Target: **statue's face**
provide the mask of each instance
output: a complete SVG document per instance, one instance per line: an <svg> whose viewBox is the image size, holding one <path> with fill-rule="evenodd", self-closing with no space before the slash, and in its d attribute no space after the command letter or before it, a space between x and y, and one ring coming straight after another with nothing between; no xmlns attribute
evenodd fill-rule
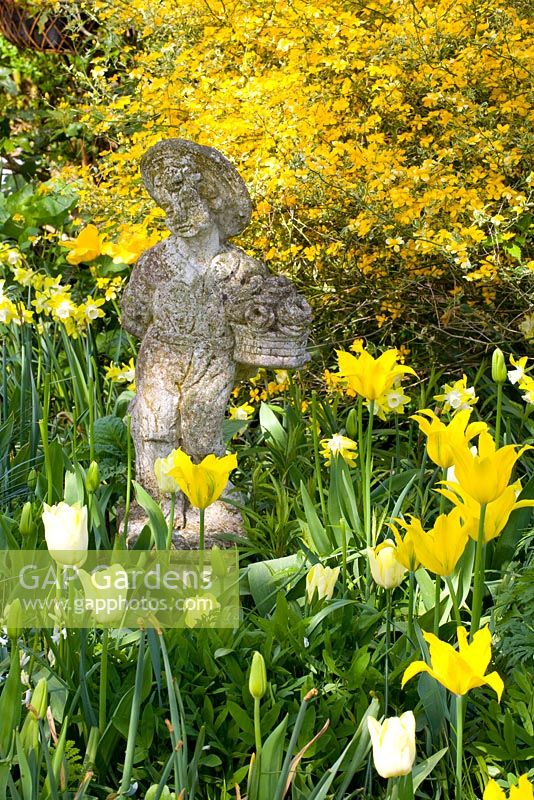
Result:
<svg viewBox="0 0 534 800"><path fill-rule="evenodd" d="M215 224L202 184L201 175L194 171L194 165L185 164L181 165L170 165L154 178L154 194L159 205L166 211L167 217L166 222L172 233L180 237L192 237Z"/></svg>

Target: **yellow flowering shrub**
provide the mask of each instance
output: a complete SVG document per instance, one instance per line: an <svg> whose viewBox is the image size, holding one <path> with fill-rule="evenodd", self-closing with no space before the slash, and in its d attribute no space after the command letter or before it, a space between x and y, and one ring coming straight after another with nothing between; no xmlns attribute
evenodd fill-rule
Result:
<svg viewBox="0 0 534 800"><path fill-rule="evenodd" d="M89 137L98 137L100 152L92 165L65 170L83 181L82 210L100 228L137 223L150 231L163 229L163 213L154 207L140 183L138 167L142 152L162 137L180 137L215 146L235 162L255 198L255 215L241 244L277 269L298 277L314 306L319 324L352 317L346 327L338 322L340 336L348 335L356 313L367 330L381 328L385 341L402 328L407 342L420 336L428 342L446 332L456 339L472 339L475 324L483 330L480 339L533 335L527 311L534 281L533 256L529 238L532 228L532 125L531 66L534 55L534 26L525 6L511 0L373 0L348 4L342 0L270 0L221 2L154 0L97 0L89 5L109 31L121 35L133 27L138 41L121 49L120 63L96 55L88 72L78 76L83 92L74 116Z"/></svg>

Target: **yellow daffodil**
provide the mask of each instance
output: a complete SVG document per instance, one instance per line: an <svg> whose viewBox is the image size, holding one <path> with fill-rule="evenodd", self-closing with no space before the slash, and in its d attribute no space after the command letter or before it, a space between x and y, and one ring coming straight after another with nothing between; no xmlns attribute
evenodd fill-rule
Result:
<svg viewBox="0 0 534 800"><path fill-rule="evenodd" d="M427 436L427 449L430 459L436 464L444 469L450 468L454 463L453 449L469 441L483 431L488 430L485 422L477 422L469 423L471 409L463 409L454 416L450 423L446 424L430 409L422 409L410 417L418 423L421 431Z"/></svg>
<svg viewBox="0 0 534 800"><path fill-rule="evenodd" d="M89 224L83 229L75 239L60 242L60 246L68 248L70 252L67 256L67 263L74 265L91 262L101 254L103 243L97 228L94 224Z"/></svg>
<svg viewBox="0 0 534 800"><path fill-rule="evenodd" d="M230 473L237 467L237 459L234 453L220 458L213 454L206 456L199 465L194 464L189 456L179 448L171 453L173 463L167 474L174 479L195 508L203 509L215 502L222 494L227 485Z"/></svg>
<svg viewBox="0 0 534 800"><path fill-rule="evenodd" d="M474 500L482 505L490 503L497 499L507 488L515 461L531 446L525 445L517 452L517 445L507 445L497 449L491 435L484 430L479 434L478 443L478 452L474 455L466 442L454 448L454 462L456 479L462 490Z"/></svg>
<svg viewBox="0 0 534 800"><path fill-rule="evenodd" d="M491 659L491 634L488 626L476 632L471 643L468 642L466 629L461 625L457 630L457 634L459 649L455 650L450 644L443 642L434 634L423 632L423 636L429 645L431 666L422 661L413 662L405 671L402 680L402 687L416 675L422 672L427 672L447 689L457 695L464 695L472 689L484 685L488 685L493 688L500 700L504 687L503 681L496 671L486 675L485 673Z"/></svg>
<svg viewBox="0 0 534 800"><path fill-rule="evenodd" d="M131 264L135 262L143 252L151 246L152 240L142 233L132 234L124 232L116 243L108 242L102 246L102 253L111 256L114 264Z"/></svg>
<svg viewBox="0 0 534 800"><path fill-rule="evenodd" d="M510 787L509 800L534 800L534 787L528 780L527 774L524 774L519 777L517 786ZM485 788L482 800L506 800L506 795L503 789L499 787L495 780L490 779Z"/></svg>
<svg viewBox="0 0 534 800"><path fill-rule="evenodd" d="M522 398L525 402L530 404L534 404L534 379L528 376L525 376L519 385L519 388L523 391Z"/></svg>
<svg viewBox="0 0 534 800"><path fill-rule="evenodd" d="M340 570L339 567L333 568L317 563L311 567L306 576L306 596L310 604L316 592L318 600L325 599L329 600L333 597L334 588L338 578Z"/></svg>
<svg viewBox="0 0 534 800"><path fill-rule="evenodd" d="M330 465L332 457L340 456L349 466L354 467L357 454L357 445L355 441L336 432L330 439L322 439L320 443L321 447L321 454L326 460L326 466Z"/></svg>
<svg viewBox="0 0 534 800"><path fill-rule="evenodd" d="M440 576L447 576L451 574L464 551L468 540L468 533L466 527L462 523L460 510L456 508L448 514L439 515L432 529L425 532L419 519L411 515L409 523L398 519L396 522L406 529L406 538L410 535L417 560L428 570Z"/></svg>
<svg viewBox="0 0 534 800"><path fill-rule="evenodd" d="M412 368L398 364L398 351L390 348L376 359L365 350L357 357L343 351L337 351L339 373L346 381L349 388L367 400L376 400L387 393L394 385L397 378L407 374L416 374Z"/></svg>
<svg viewBox="0 0 534 800"><path fill-rule="evenodd" d="M434 399L439 402L444 402L443 412L451 411L455 412L467 409L474 405L479 399L475 395L475 387L467 387L467 378L464 374L463 377L452 384L446 384L442 387L444 393L434 396Z"/></svg>
<svg viewBox="0 0 534 800"><path fill-rule="evenodd" d="M526 356L516 360L512 354L510 357L510 362L514 369L507 372L509 381L513 384L520 384L525 378L527 369L526 367L528 359Z"/></svg>
<svg viewBox="0 0 534 800"><path fill-rule="evenodd" d="M391 717L386 719L381 723L373 716L368 717L367 722L373 748L373 759L375 767L379 775L384 778L398 777L409 774L412 768L416 754L415 732L416 728L415 718L412 711L406 711L399 717Z"/></svg>
<svg viewBox="0 0 534 800"><path fill-rule="evenodd" d="M399 586L403 579L406 572L406 567L402 564L398 558L396 545L392 540L388 539L375 548L367 548L367 552L372 576L377 585L387 589L391 589Z"/></svg>
<svg viewBox="0 0 534 800"><path fill-rule="evenodd" d="M229 415L230 419L239 420L247 420L253 415L255 410L254 407L247 403L243 403L242 405L238 406L234 406L230 407L229 411Z"/></svg>
<svg viewBox="0 0 534 800"><path fill-rule="evenodd" d="M394 385L391 389L375 401L374 411L380 420L385 420L389 414L400 414L404 413L404 407L409 403L411 398L403 393L402 389Z"/></svg>
<svg viewBox="0 0 534 800"><path fill-rule="evenodd" d="M484 541L487 542L497 537L505 527L512 511L519 508L534 507L534 500L525 500L517 501L517 497L522 488L519 480L513 484L509 485L497 499L487 504L484 522ZM448 489L438 490L448 499L455 504L459 512L468 535L476 541L478 536L481 505L464 491L459 484L451 482L444 482Z"/></svg>

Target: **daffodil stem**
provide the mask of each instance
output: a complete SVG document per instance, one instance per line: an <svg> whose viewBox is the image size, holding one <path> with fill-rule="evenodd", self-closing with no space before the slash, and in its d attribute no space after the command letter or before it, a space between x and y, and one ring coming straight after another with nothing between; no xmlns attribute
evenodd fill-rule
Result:
<svg viewBox="0 0 534 800"><path fill-rule="evenodd" d="M340 521L341 530L342 538L342 570L343 590L344 596L347 591L347 531L346 522L343 516Z"/></svg>
<svg viewBox="0 0 534 800"><path fill-rule="evenodd" d="M100 676L99 707L99 730L102 735L106 725L107 690L107 678L109 635L109 631L107 628L103 630Z"/></svg>
<svg viewBox="0 0 534 800"><path fill-rule="evenodd" d="M458 600L451 578L448 575L445 579L451 599L453 607L454 616L457 626L461 626L462 622L459 609Z"/></svg>
<svg viewBox="0 0 534 800"><path fill-rule="evenodd" d="M315 472L323 520L324 525L327 521L327 510L322 479L320 453L319 452L319 427L317 413L317 401L316 392L313 390L311 400L312 438L313 443L315 466Z"/></svg>
<svg viewBox="0 0 534 800"><path fill-rule="evenodd" d="M390 629L392 609L392 590L388 589L386 591L386 639L385 646L386 646L384 671L385 683L384 706L384 715L387 717L389 702L389 662L390 640Z"/></svg>
<svg viewBox="0 0 534 800"><path fill-rule="evenodd" d="M463 697L460 695L456 695L456 789L455 800L462 800L462 779L463 757L463 720L464 710Z"/></svg>
<svg viewBox="0 0 534 800"><path fill-rule="evenodd" d="M131 430L131 415L127 413L127 418L126 422L127 426L127 432L126 436L127 444L127 465L126 488L125 507L122 533L124 540L124 546L126 546L128 530L128 525L131 500L132 465L132 453Z"/></svg>
<svg viewBox="0 0 534 800"><path fill-rule="evenodd" d="M484 557L485 549L484 533L486 509L487 504L481 504L480 511L479 526L476 547L474 570L474 577L470 639L471 642L474 635L478 630L480 622L482 610L482 600L485 572L485 561Z"/></svg>
<svg viewBox="0 0 534 800"><path fill-rule="evenodd" d="M502 408L503 388L503 384L499 382L497 385L497 402L496 411L495 434L495 446L497 450L500 446L500 432L501 428Z"/></svg>
<svg viewBox="0 0 534 800"><path fill-rule="evenodd" d="M172 492L170 497L170 501L169 514L167 536L166 549L170 550L172 542L172 537L174 529L174 515L175 509L176 493Z"/></svg>
<svg viewBox="0 0 534 800"><path fill-rule="evenodd" d="M434 610L433 631L434 635L439 636L440 611L441 587L441 576L436 574L435 579L435 603Z"/></svg>
<svg viewBox="0 0 534 800"><path fill-rule="evenodd" d="M363 479L362 483L363 493L363 511L366 548L370 548L372 544L371 505L371 482L372 460L372 435L374 412L374 400L369 400L369 419L366 433L365 454L365 465L363 469ZM367 558L366 575L366 598L369 598L370 588L370 568L369 561Z"/></svg>

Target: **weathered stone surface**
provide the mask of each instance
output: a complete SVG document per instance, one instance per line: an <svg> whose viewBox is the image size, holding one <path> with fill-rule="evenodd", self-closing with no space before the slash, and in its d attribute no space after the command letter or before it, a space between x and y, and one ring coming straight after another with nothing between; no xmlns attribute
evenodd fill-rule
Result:
<svg viewBox="0 0 534 800"><path fill-rule="evenodd" d="M251 204L247 189L235 168L217 150L184 140L172 139L159 142L142 157L141 174L151 196L167 215L166 220L171 236L145 252L136 263L122 301L122 326L142 341L136 368L137 393L131 409L137 480L156 498L161 499L153 470L154 461L180 446L197 463L209 454L224 455L222 428L230 393L237 379L261 366L283 368L302 366L307 360L306 343L311 317L310 307L286 278L272 276L263 264L226 242L228 238L241 232L250 220ZM175 527L195 533L197 526L195 512L181 499ZM225 516L236 522L236 514L223 512L220 502L207 516L207 533L226 528Z"/></svg>

